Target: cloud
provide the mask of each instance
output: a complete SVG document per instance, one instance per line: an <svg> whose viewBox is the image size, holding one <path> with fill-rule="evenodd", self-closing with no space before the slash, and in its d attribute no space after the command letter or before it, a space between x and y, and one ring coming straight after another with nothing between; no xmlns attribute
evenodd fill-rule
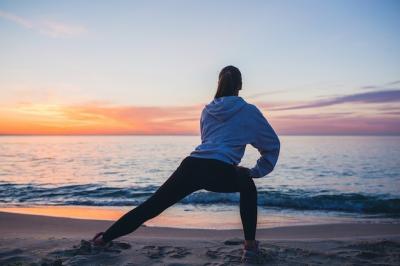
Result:
<svg viewBox="0 0 400 266"><path fill-rule="evenodd" d="M254 99L262 97L268 95L273 95L288 92L285 90L273 90L275 91L271 91L265 92L257 93L246 96L246 99Z"/></svg>
<svg viewBox="0 0 400 266"><path fill-rule="evenodd" d="M396 85L399 85L400 84L400 80L396 80L394 81L388 82L382 85L370 85L362 86L361 89L390 89L388 88Z"/></svg>
<svg viewBox="0 0 400 266"><path fill-rule="evenodd" d="M391 111L387 112L384 112L385 115L391 115L400 116L400 111Z"/></svg>
<svg viewBox="0 0 400 266"><path fill-rule="evenodd" d="M4 11L0 10L0 17L4 19L18 24L23 27L30 29L34 27L33 22L18 16Z"/></svg>
<svg viewBox="0 0 400 266"><path fill-rule="evenodd" d="M291 106L283 107L274 107L270 109L275 111L290 110L294 110L312 108L316 108L329 106L346 103L381 103L400 102L400 90L386 90L384 91L375 91L371 92L359 93L349 95L334 97L329 99L325 99L308 102L308 103Z"/></svg>
<svg viewBox="0 0 400 266"><path fill-rule="evenodd" d="M25 103L6 108L0 108L0 134L139 134L152 135L156 134L171 135L187 134L192 135L199 133L199 118L202 105L184 106L169 106L165 107L149 106L122 106L99 102L84 103L86 104L72 105L38 104L31 104Z"/></svg>
<svg viewBox="0 0 400 266"><path fill-rule="evenodd" d="M381 86L372 85L368 85L366 86L362 86L361 89L369 89L367 90L372 89L379 89L380 87Z"/></svg>
<svg viewBox="0 0 400 266"><path fill-rule="evenodd" d="M384 85L390 86L395 85L396 85L400 84L400 80L396 80L396 81L389 82Z"/></svg>
<svg viewBox="0 0 400 266"><path fill-rule="evenodd" d="M68 106L61 108L66 120L79 122L83 125L82 129L86 127L90 130L95 127L100 133L137 134L194 134L198 133L198 118L200 114L200 106L171 106L167 107L149 106L119 106L108 104L91 103L80 105Z"/></svg>
<svg viewBox="0 0 400 266"><path fill-rule="evenodd" d="M324 119L322 120L331 119L336 119L345 117L349 117L355 114L352 112L330 112L332 113L314 114L299 114L285 115L281 115L275 116L275 119L283 120L290 119L288 120L294 119L299 121L303 120L307 120Z"/></svg>
<svg viewBox="0 0 400 266"><path fill-rule="evenodd" d="M292 135L400 135L400 120L396 117L390 114L364 115L351 114L347 113L339 114L341 113L333 114L329 113L327 114L315 114L299 115L295 114L282 116L274 116L270 122L277 130L279 134Z"/></svg>
<svg viewBox="0 0 400 266"><path fill-rule="evenodd" d="M69 25L54 21L46 20L41 23L41 27L39 29L40 32L46 35L57 38L58 37L70 37L79 36L85 33L86 29L85 28L81 26L77 26Z"/></svg>
<svg viewBox="0 0 400 266"><path fill-rule="evenodd" d="M0 18L17 24L27 29L33 30L42 34L55 38L66 38L79 36L83 34L87 31L85 27L78 25L74 25L62 23L57 21L49 20L32 20L25 18L19 16L11 13L0 10Z"/></svg>

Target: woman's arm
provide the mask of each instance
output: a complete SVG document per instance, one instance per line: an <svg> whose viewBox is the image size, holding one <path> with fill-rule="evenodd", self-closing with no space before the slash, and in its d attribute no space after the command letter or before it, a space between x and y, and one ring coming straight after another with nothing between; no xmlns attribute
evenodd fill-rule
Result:
<svg viewBox="0 0 400 266"><path fill-rule="evenodd" d="M256 124L253 126L254 130L254 136L253 140L250 144L254 147L260 152L261 156L257 161L256 165L250 169L250 173L251 177L255 178L259 178L264 176L270 173L274 168L277 162L279 156L280 148L280 143L279 139L277 135L267 120L259 110L255 107L256 110L255 115L255 120L251 120Z"/></svg>

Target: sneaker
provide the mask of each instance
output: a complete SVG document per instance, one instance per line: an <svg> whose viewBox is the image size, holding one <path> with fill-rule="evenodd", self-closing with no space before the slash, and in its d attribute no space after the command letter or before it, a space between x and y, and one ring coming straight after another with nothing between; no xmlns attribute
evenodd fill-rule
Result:
<svg viewBox="0 0 400 266"><path fill-rule="evenodd" d="M260 254L259 245L259 241L256 240L256 243L255 248L249 249L243 248L243 252L241 260L242 263L247 263L256 264L260 263Z"/></svg>
<svg viewBox="0 0 400 266"><path fill-rule="evenodd" d="M110 247L112 245L112 241L106 242L102 239L104 232L99 232L101 233L97 233L94 237L89 243L90 245L90 243L94 246L92 247L105 248Z"/></svg>

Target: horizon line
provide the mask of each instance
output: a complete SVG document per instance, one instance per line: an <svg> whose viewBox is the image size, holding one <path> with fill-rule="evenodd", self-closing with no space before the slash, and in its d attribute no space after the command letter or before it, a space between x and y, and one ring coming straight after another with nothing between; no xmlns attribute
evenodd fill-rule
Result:
<svg viewBox="0 0 400 266"><path fill-rule="evenodd" d="M65 136L200 136L200 134L1 134L0 132L0 137L11 136ZM396 134L349 134L343 133L345 134L278 134L278 136L396 136L400 136L400 134L394 133Z"/></svg>

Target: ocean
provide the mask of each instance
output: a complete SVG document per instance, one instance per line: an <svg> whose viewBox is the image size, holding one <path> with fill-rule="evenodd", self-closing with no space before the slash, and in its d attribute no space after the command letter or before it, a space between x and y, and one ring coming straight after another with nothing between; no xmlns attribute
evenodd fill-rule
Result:
<svg viewBox="0 0 400 266"><path fill-rule="evenodd" d="M191 152L200 141L199 136L1 136L0 141L0 207L55 206L70 206L107 209L129 210L146 200L172 173L183 159ZM281 154L275 170L266 177L255 180L258 191L258 227L270 227L284 225L341 222L400 223L400 136L281 136ZM187 197L161 214L160 218L149 221L146 225L205 228L237 228L241 226L239 212L239 193L216 193L200 190ZM258 151L249 145L241 164L248 167L253 166L259 156Z"/></svg>

